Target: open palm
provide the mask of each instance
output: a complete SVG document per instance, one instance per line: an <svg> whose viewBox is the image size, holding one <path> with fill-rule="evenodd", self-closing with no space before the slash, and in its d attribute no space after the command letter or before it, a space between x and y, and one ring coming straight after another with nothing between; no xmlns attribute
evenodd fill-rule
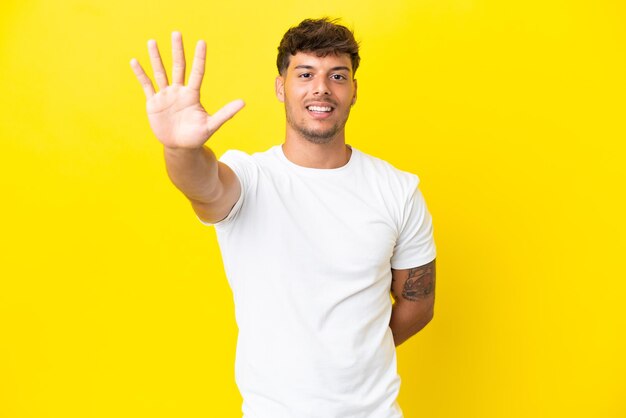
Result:
<svg viewBox="0 0 626 418"><path fill-rule="evenodd" d="M244 105L243 101L237 100L226 105L210 116L200 103L200 89L205 68L206 44L200 40L197 45L188 84L184 86L185 60L181 34L175 31L172 35L172 51L173 59L172 84L170 85L164 68L156 42L152 40L147 43L154 76L160 91L156 92L152 82L136 59L131 60L131 66L137 78L142 86L147 99L147 112L150 125L155 135L164 146L174 148L200 148L222 124L234 116Z"/></svg>

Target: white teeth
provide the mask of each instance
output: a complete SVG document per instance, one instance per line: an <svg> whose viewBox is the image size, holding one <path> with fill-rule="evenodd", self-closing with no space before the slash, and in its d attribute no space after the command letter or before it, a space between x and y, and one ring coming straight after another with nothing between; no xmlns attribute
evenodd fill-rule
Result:
<svg viewBox="0 0 626 418"><path fill-rule="evenodd" d="M313 106L309 106L308 109L312 111L321 112L329 112L333 109L331 107Z"/></svg>

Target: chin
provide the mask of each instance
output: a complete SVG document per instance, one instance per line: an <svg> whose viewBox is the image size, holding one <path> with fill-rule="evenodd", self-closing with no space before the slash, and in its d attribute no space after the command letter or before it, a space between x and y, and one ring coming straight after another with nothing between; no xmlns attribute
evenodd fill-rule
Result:
<svg viewBox="0 0 626 418"><path fill-rule="evenodd" d="M332 142L335 136L334 134L332 135L317 135L306 134L302 133L302 136L308 141L317 144L326 144Z"/></svg>
<svg viewBox="0 0 626 418"><path fill-rule="evenodd" d="M305 120L297 122L294 118L292 118L291 112L287 111L286 116L287 122L292 131L296 132L301 137L311 143L320 144L327 144L332 142L345 126L345 122L341 123L335 123L331 125L326 123L324 127L316 126L314 127L315 124L308 124Z"/></svg>
<svg viewBox="0 0 626 418"><path fill-rule="evenodd" d="M306 140L315 144L327 144L335 139L337 134L337 130L333 129L332 131L320 132L300 131L300 135Z"/></svg>
<svg viewBox="0 0 626 418"><path fill-rule="evenodd" d="M295 129L303 138L312 143L319 144L326 144L332 142L340 131L340 126L334 126L329 129L325 130L313 130L305 129L301 127L299 128L294 126Z"/></svg>

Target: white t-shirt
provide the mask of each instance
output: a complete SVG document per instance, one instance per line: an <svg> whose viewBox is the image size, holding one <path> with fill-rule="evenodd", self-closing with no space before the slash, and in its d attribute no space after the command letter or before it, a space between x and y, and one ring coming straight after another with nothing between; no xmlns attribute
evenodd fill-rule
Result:
<svg viewBox="0 0 626 418"><path fill-rule="evenodd" d="M277 145L265 152L249 155L240 151L229 150L219 159L233 169L241 184L241 196L227 217L215 225L226 274L234 296L236 320L239 328L235 369L236 381L243 398L244 418L400 418L403 414L396 400L400 386L393 338L389 324L392 306L390 297L391 269L405 269L424 265L436 258L431 218L419 189L417 176L397 169L386 162L353 149L348 164L336 169L316 169L299 166L286 159L281 146Z"/></svg>

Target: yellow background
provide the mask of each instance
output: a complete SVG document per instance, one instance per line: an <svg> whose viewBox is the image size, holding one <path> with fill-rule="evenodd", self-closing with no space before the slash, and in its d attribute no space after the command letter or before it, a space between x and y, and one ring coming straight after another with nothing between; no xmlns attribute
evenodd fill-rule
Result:
<svg viewBox="0 0 626 418"><path fill-rule="evenodd" d="M359 98L348 126L348 143L418 174L435 222L438 251L437 301L433 323L398 349L402 387L399 401L407 417L626 417L625 212L626 9L623 1L518 1L482 0L259 2L72 0L68 1L3 1L0 7L0 223L0 418L145 417L240 417L240 397L234 382L235 325L231 293L226 282L213 229L199 224L184 197L167 181L160 147L147 125L144 95L128 64L133 56L148 68L146 40L157 39L169 69L171 30L183 31L188 59L198 38L208 41L208 66L202 91L204 105L211 111L238 97L248 105L209 142L219 155L231 147L254 153L283 141L283 109L273 94L276 46L285 30L305 17L341 16L362 43L362 67L358 70Z"/></svg>

